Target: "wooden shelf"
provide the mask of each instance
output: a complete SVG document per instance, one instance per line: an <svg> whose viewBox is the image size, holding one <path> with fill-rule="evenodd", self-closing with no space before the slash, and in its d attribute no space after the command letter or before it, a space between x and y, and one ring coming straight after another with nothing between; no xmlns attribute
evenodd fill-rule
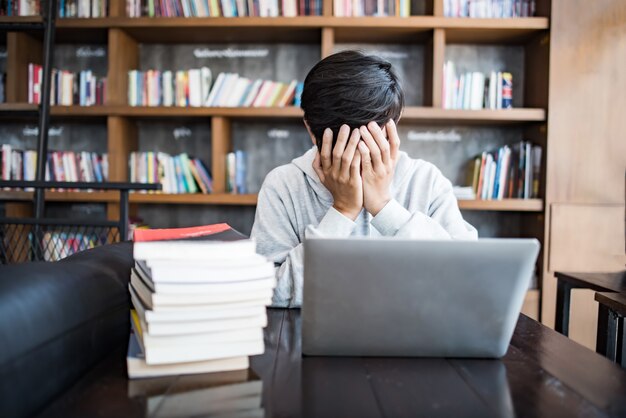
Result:
<svg viewBox="0 0 626 418"><path fill-rule="evenodd" d="M539 212L543 211L543 199L504 199L502 200L459 200L458 202L460 210L487 211L506 211L529 212Z"/></svg>
<svg viewBox="0 0 626 418"><path fill-rule="evenodd" d="M130 203L147 204L195 204L218 205L255 205L257 200L257 194L251 194L240 195L232 194L158 194L130 193ZM99 191L89 192L57 191L46 191L46 201L55 202L107 203L119 201L119 192L114 192L110 191L104 192ZM21 191L0 190L0 201L27 201L33 199L33 192Z"/></svg>
<svg viewBox="0 0 626 418"><path fill-rule="evenodd" d="M249 194L242 195L222 193L224 194L145 194L138 193L130 195L130 203L155 204L194 204L233 205L255 205L257 201L257 194Z"/></svg>
<svg viewBox="0 0 626 418"><path fill-rule="evenodd" d="M233 118L303 118L303 113L301 109L293 106L285 107L161 107L106 106L52 106L51 115L56 118L96 118L110 116L125 116L135 118L186 118L219 116ZM534 122L541 122L546 120L546 112L542 109L530 109L526 108L493 110L458 110L427 107L406 107L401 118L406 121L432 123L488 124L500 124ZM36 112L37 105L20 104L0 104L0 114L4 113L8 116L22 112Z"/></svg>
<svg viewBox="0 0 626 418"><path fill-rule="evenodd" d="M444 122L449 123L484 124L499 124L529 122L540 122L546 120L546 112L542 109L537 109L521 108L493 110L486 109L478 110L461 110L426 107L406 107L401 118L405 120L438 123Z"/></svg>
<svg viewBox="0 0 626 418"><path fill-rule="evenodd" d="M335 29L335 42L413 42L427 38L433 29L444 29L449 42L474 43L518 43L527 40L535 33L549 28L549 19L544 17L497 19L451 18L430 16L392 17L343 17L302 16L267 18L256 17L224 18L199 17L195 18L172 17L168 18L139 18L117 17L86 19L75 18L58 19L57 24L59 39L64 42L70 41L78 36L90 39L99 38L106 40L106 28L121 28L137 41L147 43L203 43L218 36L221 42L272 42L277 41L300 42L320 42L322 28L331 28ZM103 35L95 36L98 31Z"/></svg>
<svg viewBox="0 0 626 418"><path fill-rule="evenodd" d="M41 16L0 16L0 24L43 24L43 20Z"/></svg>
<svg viewBox="0 0 626 418"><path fill-rule="evenodd" d="M107 106L107 113L110 115L135 117L144 118L151 118L156 117L160 118L201 117L220 116L236 118L302 118L303 113L300 108L291 106L287 107L144 107L122 106Z"/></svg>
<svg viewBox="0 0 626 418"><path fill-rule="evenodd" d="M171 194L155 193L151 194L141 193L131 193L129 202L140 204L172 204L243 205L255 205L257 201L257 194L246 194L242 195L222 193L218 194ZM506 199L502 200L459 200L459 207L463 210L490 211L510 211L539 212L543 210L543 201L539 199ZM119 196L119 192L102 192L98 191L90 192L55 191L46 191L46 200L64 202L117 202ZM33 192L0 190L0 201L23 201L32 200Z"/></svg>

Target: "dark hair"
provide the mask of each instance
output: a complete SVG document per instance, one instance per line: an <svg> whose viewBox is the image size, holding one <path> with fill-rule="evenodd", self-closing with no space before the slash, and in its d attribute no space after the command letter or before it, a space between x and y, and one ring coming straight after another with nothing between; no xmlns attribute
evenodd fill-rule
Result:
<svg viewBox="0 0 626 418"><path fill-rule="evenodd" d="M318 62L309 72L305 80L301 100L301 107L304 111L304 118L317 141L318 147L321 147L321 140L325 129L329 127L336 136L341 125L348 124L352 130L373 121L382 126L390 119L398 122L404 103L404 95L397 76L390 63L378 57L364 54L358 51L348 50L331 55Z"/></svg>

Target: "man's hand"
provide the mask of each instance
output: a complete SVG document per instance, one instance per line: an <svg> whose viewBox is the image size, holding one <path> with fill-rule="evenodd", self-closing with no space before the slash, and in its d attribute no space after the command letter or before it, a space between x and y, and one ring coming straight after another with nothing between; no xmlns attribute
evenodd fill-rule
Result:
<svg viewBox="0 0 626 418"><path fill-rule="evenodd" d="M375 217L391 199L389 188L394 175L400 142L394 121L390 120L385 126L388 140L376 122L371 122L366 126L360 127L361 138L364 140L359 142L358 147L361 157L364 204L365 209Z"/></svg>
<svg viewBox="0 0 626 418"><path fill-rule="evenodd" d="M352 220L357 218L363 206L363 184L361 178L361 155L356 150L361 138L360 132L356 128L351 135L349 125L342 125L338 133L335 147L331 151L333 139L333 132L328 128L324 131L321 150L316 155L313 166L322 183L332 194L334 201L333 207L345 216Z"/></svg>

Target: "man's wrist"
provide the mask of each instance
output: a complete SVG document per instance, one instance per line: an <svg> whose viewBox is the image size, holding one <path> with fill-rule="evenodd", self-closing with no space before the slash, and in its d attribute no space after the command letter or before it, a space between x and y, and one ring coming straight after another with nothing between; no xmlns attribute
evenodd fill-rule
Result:
<svg viewBox="0 0 626 418"><path fill-rule="evenodd" d="M389 202L392 199L386 195L384 198L378 199L371 203L366 208L366 209L372 216L376 216Z"/></svg>
<svg viewBox="0 0 626 418"><path fill-rule="evenodd" d="M336 210L344 216L349 219L353 221L357 218L360 212L360 207L358 210L354 209L343 208L341 205L334 204L333 207Z"/></svg>

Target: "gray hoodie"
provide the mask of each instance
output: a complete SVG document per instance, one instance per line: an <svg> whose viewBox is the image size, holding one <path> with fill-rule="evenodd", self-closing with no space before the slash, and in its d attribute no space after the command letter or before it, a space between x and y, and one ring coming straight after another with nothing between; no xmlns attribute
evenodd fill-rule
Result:
<svg viewBox="0 0 626 418"><path fill-rule="evenodd" d="M316 236L342 238L353 236L391 236L418 239L477 239L477 230L463 219L450 183L434 165L425 161L412 159L404 152L400 152L393 180L390 188L392 200L374 217L363 209L355 221L350 220L332 207L333 197L320 181L312 166L316 151L314 147L290 163L276 168L267 175L259 193L254 225L251 234L257 241L257 251L275 262L277 283L274 293L273 306L282 307L299 307L302 302L303 274L303 238Z"/></svg>

